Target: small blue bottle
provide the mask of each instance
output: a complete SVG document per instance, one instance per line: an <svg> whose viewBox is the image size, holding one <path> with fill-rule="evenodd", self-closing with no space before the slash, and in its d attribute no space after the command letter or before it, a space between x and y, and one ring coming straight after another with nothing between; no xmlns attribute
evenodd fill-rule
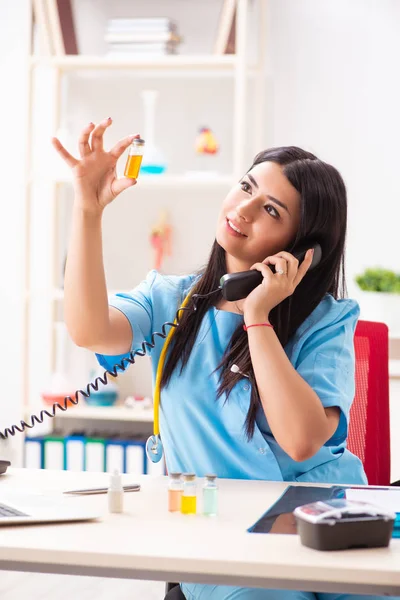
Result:
<svg viewBox="0 0 400 600"><path fill-rule="evenodd" d="M203 514L207 516L216 516L218 511L218 488L216 482L217 476L213 474L205 475L205 481L203 487Z"/></svg>

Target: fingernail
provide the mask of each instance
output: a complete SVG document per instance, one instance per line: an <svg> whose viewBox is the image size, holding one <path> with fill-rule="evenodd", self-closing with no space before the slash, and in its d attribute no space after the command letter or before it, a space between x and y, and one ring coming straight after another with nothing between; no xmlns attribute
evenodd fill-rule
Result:
<svg viewBox="0 0 400 600"><path fill-rule="evenodd" d="M312 248L310 249L311 255L311 257L314 253L314 249Z"/></svg>
<svg viewBox="0 0 400 600"><path fill-rule="evenodd" d="M113 119L110 117L108 117L107 120L110 121Z"/></svg>

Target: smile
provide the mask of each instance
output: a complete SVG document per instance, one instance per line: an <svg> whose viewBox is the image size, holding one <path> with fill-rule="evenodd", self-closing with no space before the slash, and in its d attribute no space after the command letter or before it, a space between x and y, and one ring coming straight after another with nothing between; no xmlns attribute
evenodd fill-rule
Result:
<svg viewBox="0 0 400 600"><path fill-rule="evenodd" d="M242 236L243 237L248 237L242 232L241 232L239 228L235 225L234 225L230 219L226 218L227 227L230 232L236 235Z"/></svg>

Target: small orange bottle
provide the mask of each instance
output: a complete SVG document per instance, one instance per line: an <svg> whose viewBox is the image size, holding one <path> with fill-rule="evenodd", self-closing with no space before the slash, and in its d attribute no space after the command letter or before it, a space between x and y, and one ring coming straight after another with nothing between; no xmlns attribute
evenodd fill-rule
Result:
<svg viewBox="0 0 400 600"><path fill-rule="evenodd" d="M171 512L177 512L181 510L181 500L183 489L183 484L181 476L181 473L171 473L169 478L168 495L168 510Z"/></svg>
<svg viewBox="0 0 400 600"><path fill-rule="evenodd" d="M142 138L134 138L129 148L127 160L124 173L125 177L130 178L137 179L142 161L145 142Z"/></svg>

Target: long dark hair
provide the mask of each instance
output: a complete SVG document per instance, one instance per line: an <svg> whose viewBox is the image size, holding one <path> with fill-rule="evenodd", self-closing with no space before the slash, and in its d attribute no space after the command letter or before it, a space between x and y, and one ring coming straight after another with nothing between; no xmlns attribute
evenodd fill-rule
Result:
<svg viewBox="0 0 400 600"><path fill-rule="evenodd" d="M301 212L299 229L295 238L286 251L296 251L296 245L306 242L318 242L322 249L322 258L318 266L308 273L297 287L294 293L271 311L270 320L283 347L327 293L337 299L345 296L344 252L347 220L347 197L345 185L341 176L334 167L320 160L316 156L297 147L279 147L260 152L255 158L250 169L261 162L270 161L282 166L286 177L299 193L301 198ZM257 410L260 400L250 356L247 336L241 324L234 332L220 364L220 382L218 397L225 393L227 398L235 385L243 377L238 373L232 373L229 368L234 364L238 365L241 371L249 375L252 386L250 406L245 421L246 433L249 440L253 436ZM196 311L181 313L180 325L176 330L163 373L161 387L167 385L174 370L179 367L181 374L187 363L203 318L210 308L218 304L222 297L219 292L198 302ZM220 279L226 272L225 250L215 240L208 261L193 289L193 293L206 294L218 288Z"/></svg>

